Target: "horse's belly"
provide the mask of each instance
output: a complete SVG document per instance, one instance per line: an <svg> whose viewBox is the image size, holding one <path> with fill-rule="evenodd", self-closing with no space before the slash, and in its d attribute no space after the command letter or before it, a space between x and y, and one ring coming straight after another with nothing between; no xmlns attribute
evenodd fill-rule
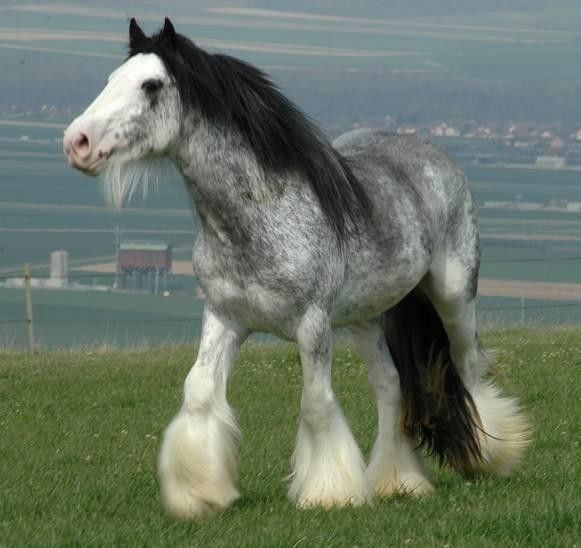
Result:
<svg viewBox="0 0 581 548"><path fill-rule="evenodd" d="M376 318L382 313L396 304L415 287L417 286L429 268L429 255L418 251L415 261L395 266L391 263L391 268L382 261L368 263L367 268L361 262L351 269L338 295L333 308L333 322L337 327L366 321Z"/></svg>
<svg viewBox="0 0 581 548"><path fill-rule="evenodd" d="M371 320L378 317L382 313L396 304L417 285L406 284L398 287L384 289L383 291L378 289L369 293L354 293L350 297L344 296L337 302L333 310L333 325L339 327L355 324Z"/></svg>

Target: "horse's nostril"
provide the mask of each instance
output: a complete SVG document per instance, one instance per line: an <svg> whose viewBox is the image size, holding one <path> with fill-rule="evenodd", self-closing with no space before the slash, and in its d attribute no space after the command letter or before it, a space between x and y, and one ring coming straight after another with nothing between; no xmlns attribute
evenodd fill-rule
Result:
<svg viewBox="0 0 581 548"><path fill-rule="evenodd" d="M87 135L81 132L75 139L72 144L72 146L76 153L81 156L86 155L90 152L91 147L90 145L90 141Z"/></svg>

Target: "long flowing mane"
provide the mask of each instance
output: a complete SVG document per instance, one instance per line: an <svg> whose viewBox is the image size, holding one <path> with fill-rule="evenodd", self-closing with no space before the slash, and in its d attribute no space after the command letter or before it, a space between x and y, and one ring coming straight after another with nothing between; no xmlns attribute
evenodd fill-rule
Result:
<svg viewBox="0 0 581 548"><path fill-rule="evenodd" d="M266 173L298 173L303 175L318 199L320 205L341 245L345 242L348 224L354 227L369 215L371 203L363 187L351 170L345 158L333 149L323 134L307 116L280 92L264 72L252 65L227 55L207 53L181 34L176 33L168 19L162 31L149 37L140 32L130 35L129 57L142 53L154 53L161 59L175 83L183 106L197 108L208 121L222 127L233 127L243 138Z"/></svg>

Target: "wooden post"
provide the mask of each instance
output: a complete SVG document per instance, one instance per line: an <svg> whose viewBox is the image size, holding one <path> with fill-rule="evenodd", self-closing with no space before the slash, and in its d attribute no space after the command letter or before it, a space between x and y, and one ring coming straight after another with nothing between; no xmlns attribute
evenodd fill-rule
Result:
<svg viewBox="0 0 581 548"><path fill-rule="evenodd" d="M24 283L26 306L27 320L28 334L29 352L33 353L35 349L34 344L33 316L32 309L31 287L30 274L30 269L27 263L24 268Z"/></svg>

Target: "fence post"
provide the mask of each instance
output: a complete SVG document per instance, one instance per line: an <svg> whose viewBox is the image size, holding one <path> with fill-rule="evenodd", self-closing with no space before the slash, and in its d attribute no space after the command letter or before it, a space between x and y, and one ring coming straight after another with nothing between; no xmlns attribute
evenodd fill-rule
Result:
<svg viewBox="0 0 581 548"><path fill-rule="evenodd" d="M32 305L31 291L30 270L29 263L24 266L24 284L26 305L27 321L28 334L29 352L33 353L35 349L34 342L33 316Z"/></svg>

